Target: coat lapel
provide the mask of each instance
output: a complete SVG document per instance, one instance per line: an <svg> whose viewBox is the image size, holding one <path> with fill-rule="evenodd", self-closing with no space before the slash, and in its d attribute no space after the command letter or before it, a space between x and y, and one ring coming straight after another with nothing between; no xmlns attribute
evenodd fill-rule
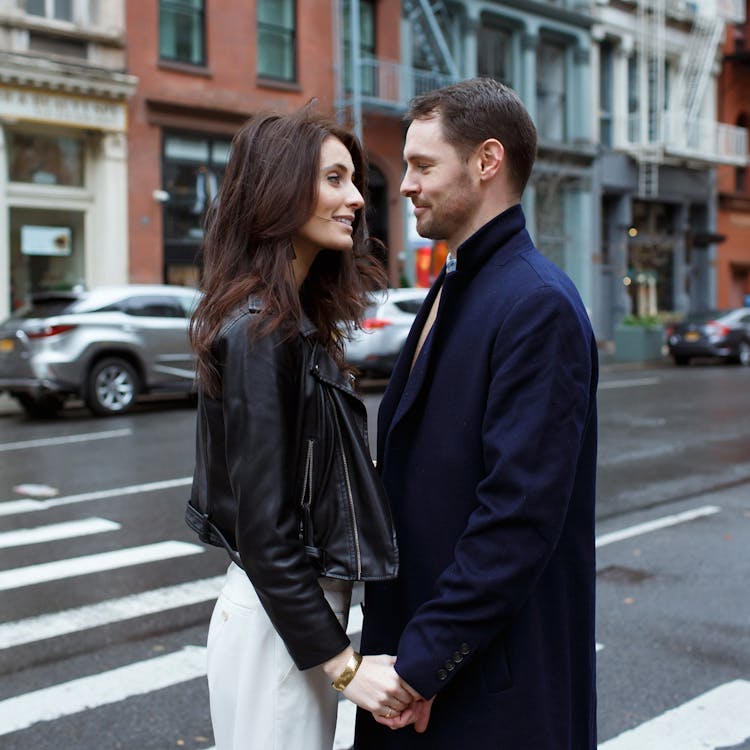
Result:
<svg viewBox="0 0 750 750"><path fill-rule="evenodd" d="M392 372L388 386L381 402L378 419L378 461L382 458L386 438L396 420L401 418L404 412L403 403L408 394L413 394L413 381L416 373L410 373L411 364L421 332L426 322L435 299L444 279L445 271L444 268L428 293L417 315L408 335L402 351ZM428 352L423 352L422 361L426 359Z"/></svg>

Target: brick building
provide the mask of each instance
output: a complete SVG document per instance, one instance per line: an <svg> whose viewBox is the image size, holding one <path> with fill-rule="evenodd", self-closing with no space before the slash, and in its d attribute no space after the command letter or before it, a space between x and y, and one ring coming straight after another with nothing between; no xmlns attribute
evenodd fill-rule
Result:
<svg viewBox="0 0 750 750"><path fill-rule="evenodd" d="M350 57L349 33L353 22L346 3L336 6L328 0L211 0L147 0L127 4L128 72L138 77L137 93L129 101L129 173L130 281L193 284L197 279L196 257L201 243L201 222L204 210L220 184L232 136L242 122L260 109L295 110L316 96L322 110L351 118L351 108L344 102L353 82L343 69ZM396 262L402 220L399 196L402 128L398 112L372 104L357 111L371 164L371 206L377 209L373 217L373 232L391 245L393 284L398 282ZM361 49L385 59L399 60L400 0L382 0L376 4L361 2L358 34Z"/></svg>
<svg viewBox="0 0 750 750"><path fill-rule="evenodd" d="M718 245L717 263L717 303L719 307L737 307L743 304L750 305L750 176L746 165L734 167L723 167L718 174L719 202L717 232L726 239ZM750 127L750 19L750 3L748 3L745 24L730 27L726 36L724 62L719 85L719 118L724 122L746 128Z"/></svg>

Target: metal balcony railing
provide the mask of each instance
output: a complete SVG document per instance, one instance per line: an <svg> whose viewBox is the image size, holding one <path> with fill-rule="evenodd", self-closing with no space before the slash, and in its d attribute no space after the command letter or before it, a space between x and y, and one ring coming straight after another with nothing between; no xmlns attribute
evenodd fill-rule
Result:
<svg viewBox="0 0 750 750"><path fill-rule="evenodd" d="M665 156L687 158L711 164L748 165L750 161L748 154L748 130L743 128L703 118L687 120L682 112L664 112L661 124L661 133L642 133L642 120L638 113L628 116L627 126L625 130L627 142L620 145L628 150L636 151L650 148L661 147Z"/></svg>
<svg viewBox="0 0 750 750"><path fill-rule="evenodd" d="M359 68L362 106L403 111L412 97L450 84L457 80L452 76L405 66L399 63L375 58L361 58ZM350 94L350 86L346 86L346 94Z"/></svg>

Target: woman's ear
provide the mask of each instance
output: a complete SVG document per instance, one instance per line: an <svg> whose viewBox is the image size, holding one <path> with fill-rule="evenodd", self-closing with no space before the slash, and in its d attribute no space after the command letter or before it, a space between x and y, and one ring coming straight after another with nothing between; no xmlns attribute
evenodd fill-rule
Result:
<svg viewBox="0 0 750 750"><path fill-rule="evenodd" d="M494 178L498 171L504 159L504 146L496 139L486 139L479 147L478 152L479 176L480 180L486 180Z"/></svg>

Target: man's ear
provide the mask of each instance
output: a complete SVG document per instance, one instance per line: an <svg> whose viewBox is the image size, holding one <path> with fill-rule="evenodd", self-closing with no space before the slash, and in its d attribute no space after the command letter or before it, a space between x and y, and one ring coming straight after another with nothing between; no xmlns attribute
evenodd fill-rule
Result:
<svg viewBox="0 0 750 750"><path fill-rule="evenodd" d="M494 178L498 171L504 159L504 146L496 139L486 139L478 148L476 155L479 172L479 179L483 181Z"/></svg>

